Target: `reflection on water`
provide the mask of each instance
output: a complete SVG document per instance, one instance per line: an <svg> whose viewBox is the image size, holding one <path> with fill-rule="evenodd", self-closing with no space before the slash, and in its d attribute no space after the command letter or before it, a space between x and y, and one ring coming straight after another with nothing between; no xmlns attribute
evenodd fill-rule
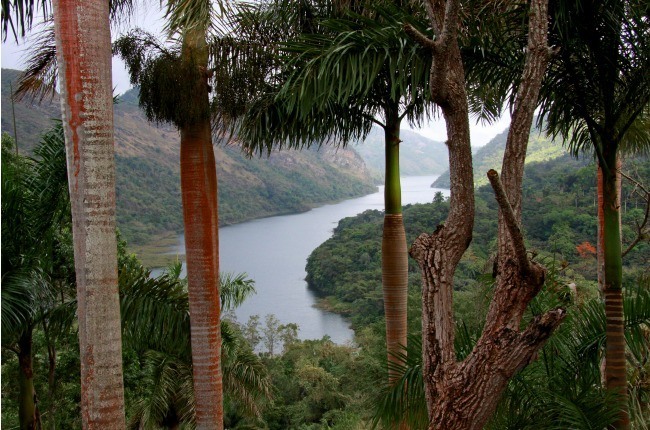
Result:
<svg viewBox="0 0 650 430"><path fill-rule="evenodd" d="M330 237L339 220L362 212L369 209L383 210L383 186L379 186L377 192L366 196L320 207L301 214L271 217L220 228L220 267L222 271L238 273L244 272L255 281L257 293L235 311L238 322L246 322L251 315L258 314L263 318L267 314L275 314L283 324L294 322L300 326L299 337L303 339L320 338L328 334L335 343L344 343L352 340L353 334L346 321L339 315L314 308L315 297L307 288L305 266L308 255L318 246ZM429 188L436 176L402 177L402 204L431 202L436 191L441 191L448 196L448 190ZM180 235L178 247L172 253L184 254L184 237Z"/></svg>

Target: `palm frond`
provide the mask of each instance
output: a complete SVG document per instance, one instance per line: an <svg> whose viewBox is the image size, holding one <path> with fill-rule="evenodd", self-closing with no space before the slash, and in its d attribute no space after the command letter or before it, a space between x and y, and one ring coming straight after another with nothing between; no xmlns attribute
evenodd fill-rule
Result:
<svg viewBox="0 0 650 430"><path fill-rule="evenodd" d="M402 30L405 21L419 28L424 25L400 9L383 5L372 8L372 16L345 12L339 18L318 20L317 32L300 35L279 45L278 50L282 66L272 74L267 89L252 102L248 112L241 121L238 133L249 152L268 152L275 147L300 147L327 143L344 144L364 137L390 104L399 104L402 114L413 125L432 116L433 106L429 101L428 79L430 68L430 56L422 48L411 41Z"/></svg>
<svg viewBox="0 0 650 430"><path fill-rule="evenodd" d="M151 278L148 270L140 266L133 265L125 267L121 267L119 273L122 324L124 342L135 349L140 351L150 349L175 352L180 356L189 356L189 307L187 293L181 284L177 280L164 275L157 278Z"/></svg>
<svg viewBox="0 0 650 430"><path fill-rule="evenodd" d="M194 396L192 386L192 374L191 367L187 361L181 360L174 356L163 352L150 350L143 355L143 364L146 377L144 387L145 394L139 398L134 406L132 415L127 426L132 429L156 429L163 426L169 415L173 414L181 423L194 424Z"/></svg>
<svg viewBox="0 0 650 430"><path fill-rule="evenodd" d="M642 16L648 12L640 3L611 0L603 0L595 2L561 2L554 4L551 13L553 19L548 43L560 49L559 53L551 57L547 77L542 89L540 115L546 122L547 130L554 135L560 135L568 140L570 150L574 153L585 151L595 152L603 164L602 153L605 145L614 150L626 148L622 143L633 124L646 108L650 100L650 82L647 71L650 66L650 22Z"/></svg>
<svg viewBox="0 0 650 430"><path fill-rule="evenodd" d="M249 297L255 293L254 280L248 278L245 273L235 274L225 272L220 274L220 290L221 306L224 311L232 310L238 307Z"/></svg>
<svg viewBox="0 0 650 430"><path fill-rule="evenodd" d="M35 17L37 21L40 14L45 21L50 16L50 2L47 0L33 1L35 0L2 0L1 3L2 39L4 42L7 37L9 27L17 43L20 36L24 38L27 32L31 30Z"/></svg>
<svg viewBox="0 0 650 430"><path fill-rule="evenodd" d="M1 286L1 311L2 333L3 342L9 343L16 340L16 337L27 325L32 324L38 312L37 299L38 296L37 287L43 280L41 271L36 267L28 267L19 268L3 275Z"/></svg>
<svg viewBox="0 0 650 430"><path fill-rule="evenodd" d="M15 92L15 97L18 101L28 97L41 103L46 97L53 98L56 93L56 88L58 76L54 30L53 21L48 21L41 24L42 28L36 35L31 43L25 69L19 78L18 87Z"/></svg>
<svg viewBox="0 0 650 430"><path fill-rule="evenodd" d="M203 0L171 0L166 3L166 23L164 29L170 37L196 29L206 32L210 27L211 23L216 22L219 18L226 10L228 6L226 1L220 0L215 3L219 10L214 9L211 1Z"/></svg>
<svg viewBox="0 0 650 430"><path fill-rule="evenodd" d="M398 376L392 385L385 384L378 398L374 403L375 407L373 422L373 429L382 424L385 428L398 428L399 424L403 422L410 428L426 428L428 423L428 415L424 392L424 383L422 373L422 345L420 336L409 336L406 348L395 354L397 361L388 363L389 369Z"/></svg>
<svg viewBox="0 0 650 430"><path fill-rule="evenodd" d="M223 355L223 373L224 393L241 408L246 415L255 418L260 418L263 405L271 399L271 380L267 368L260 359L248 346L245 340L239 336L235 344L230 346Z"/></svg>

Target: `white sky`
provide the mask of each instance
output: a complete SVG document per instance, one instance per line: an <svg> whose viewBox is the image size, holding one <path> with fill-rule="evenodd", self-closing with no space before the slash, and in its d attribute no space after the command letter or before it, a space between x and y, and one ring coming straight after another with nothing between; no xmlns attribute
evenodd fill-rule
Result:
<svg viewBox="0 0 650 430"><path fill-rule="evenodd" d="M113 40L132 28L141 27L152 33L160 33L163 26L163 13L156 5L148 7L140 6L128 24L112 28ZM1 46L1 67L21 70L25 68L25 62L28 56L26 51L31 47L29 37L18 46L10 34ZM471 136L472 146L483 146L500 133L509 125L510 117L506 111L501 119L492 125L477 124L475 120L470 119ZM116 94L121 94L131 88L128 75L123 62L114 56L112 66L113 84ZM415 131L433 140L440 141L446 140L446 133L444 120L438 119Z"/></svg>

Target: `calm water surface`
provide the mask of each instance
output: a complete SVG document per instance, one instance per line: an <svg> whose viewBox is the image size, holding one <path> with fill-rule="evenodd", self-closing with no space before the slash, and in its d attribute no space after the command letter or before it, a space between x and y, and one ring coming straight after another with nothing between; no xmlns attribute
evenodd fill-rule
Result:
<svg viewBox="0 0 650 430"><path fill-rule="evenodd" d="M319 339L327 334L335 343L345 343L353 340L353 333L345 319L338 315L315 308L316 296L307 289L305 267L307 258L312 251L331 236L340 219L358 214L369 209L383 210L383 186L379 186L377 193L316 208L304 213L266 218L220 228L220 267L222 271L238 273L244 272L255 281L257 293L235 311L238 322L246 322L251 315L258 314L263 319L266 314L275 314L282 323L296 322L300 328L299 337L303 339ZM429 188L437 176L402 177L402 204L431 202L436 191L441 191L447 196L450 190ZM179 245L171 252L184 255L184 236L179 236Z"/></svg>

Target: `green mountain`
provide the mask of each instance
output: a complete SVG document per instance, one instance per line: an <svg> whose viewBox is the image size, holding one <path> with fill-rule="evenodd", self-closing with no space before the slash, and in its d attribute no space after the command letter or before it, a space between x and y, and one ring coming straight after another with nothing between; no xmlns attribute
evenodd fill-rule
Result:
<svg viewBox="0 0 650 430"><path fill-rule="evenodd" d="M324 147L319 150L285 151L274 153L269 157L248 159L237 145L215 145L219 183L220 224L230 224L267 216L303 211L320 203L362 195L376 190L369 172L360 156L352 150ZM179 171L179 135L174 127L149 123L137 104L137 91L131 90L120 97L114 109L117 180L116 186L118 226L129 244L148 244L166 234L182 231L182 218ZM20 151L29 152L41 135L60 114L58 96L37 106L24 100L14 103ZM9 84L20 72L2 69L2 131L13 135L11 103L9 97Z"/></svg>
<svg viewBox="0 0 650 430"><path fill-rule="evenodd" d="M15 82L20 74L20 71L8 69L1 69L1 130L10 134L18 137L18 146L20 151L26 153L30 153L38 141L42 132L49 128L52 124L52 118L60 118L61 107L57 95L53 99L47 98L40 103L36 103L26 99L12 103L10 95L12 84L14 91L17 86ZM16 129L14 134L14 111Z"/></svg>
<svg viewBox="0 0 650 430"><path fill-rule="evenodd" d="M474 154L473 159L474 181L476 186L484 185L488 183L486 175L488 170L494 169L500 172L507 136L509 129L507 129L499 134L484 146L478 149ZM560 140L553 140L547 137L537 128L533 128L530 133L526 161L526 163L546 161L560 157L566 153ZM449 179L449 172L445 171L433 184L432 187L441 188L449 188L450 184Z"/></svg>
<svg viewBox="0 0 650 430"><path fill-rule="evenodd" d="M448 155L445 143L431 140L413 131L401 129L400 136L402 142L400 146L400 173L404 176L437 175L448 169ZM378 177L383 178L385 159L384 153L385 147L384 130L375 125L363 142L354 143L353 147L362 157L368 166Z"/></svg>

